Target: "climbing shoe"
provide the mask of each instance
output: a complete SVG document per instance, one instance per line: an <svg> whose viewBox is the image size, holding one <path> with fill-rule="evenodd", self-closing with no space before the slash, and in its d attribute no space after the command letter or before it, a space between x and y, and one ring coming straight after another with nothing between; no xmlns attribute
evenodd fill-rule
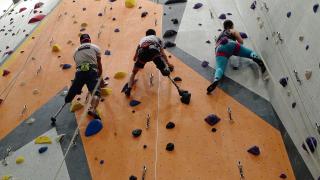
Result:
<svg viewBox="0 0 320 180"><path fill-rule="evenodd" d="M161 70L160 70L162 75L165 76L169 76L171 71L170 70L169 68L165 68Z"/></svg>
<svg viewBox="0 0 320 180"><path fill-rule="evenodd" d="M213 92L214 90L217 86L219 82L218 80L214 80L214 82L209 86L208 86L207 90L207 94L211 94L212 90Z"/></svg>
<svg viewBox="0 0 320 180"><path fill-rule="evenodd" d="M132 88L128 87L127 87L124 92L128 98L131 94L131 92Z"/></svg>

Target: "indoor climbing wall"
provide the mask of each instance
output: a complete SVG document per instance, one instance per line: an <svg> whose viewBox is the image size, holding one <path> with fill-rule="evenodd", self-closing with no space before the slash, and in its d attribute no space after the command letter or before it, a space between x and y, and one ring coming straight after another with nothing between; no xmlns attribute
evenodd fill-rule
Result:
<svg viewBox="0 0 320 180"><path fill-rule="evenodd" d="M233 84L232 88L237 94L219 88L209 97L205 92L210 82L203 72L211 74L213 63L211 48L213 48L215 31L211 38L203 36L212 34L211 26L214 30L221 28L220 12L239 19L241 14L234 9L222 10L224 4L219 4L220 11L210 13L214 5L190 1L177 4L172 4L142 0L136 2L132 0L120 1L78 0L68 1L62 0L54 10L39 22L39 26L6 60L1 67L0 90L0 157L1 161L0 176L4 179L43 179L43 171L39 172L35 168L43 166L43 170L50 166L50 171L45 179L155 179L261 179L295 179L295 174L280 128L267 121L269 113L273 113L269 106L260 106L273 96L263 88L266 84L257 77L250 77L255 69L245 71L243 67L251 66L249 61L241 65L238 71L248 77L247 82L237 76L235 72L228 70L230 79L225 84ZM100 46L102 53L103 77L109 84L102 90L103 97L98 108L102 122L87 116L87 88L60 112L55 126L51 126L51 118L62 105L67 91L75 72L75 65L72 58L74 50L79 44L80 33L90 33L93 43ZM154 28L160 37L164 36L166 49L169 59L175 66L172 76L177 84L192 94L190 104L182 103L176 88L168 78L162 76L152 63L148 63L144 69L137 75L136 85L129 99L120 91L128 80L134 62L132 60L137 44L148 28ZM202 13L206 18L201 23L184 14L189 12ZM252 38L251 32L242 24L242 31ZM184 46L184 42L193 44L196 51L191 51L190 46ZM190 36L189 41L183 42L180 36ZM258 111L264 111L264 116L252 108L252 103ZM255 42L245 41L253 47ZM243 97L247 102L241 101L238 97ZM197 33L199 38L191 39ZM81 132L77 136L77 126ZM31 166L32 162L37 162L35 166ZM201 56L200 49L205 55Z"/></svg>

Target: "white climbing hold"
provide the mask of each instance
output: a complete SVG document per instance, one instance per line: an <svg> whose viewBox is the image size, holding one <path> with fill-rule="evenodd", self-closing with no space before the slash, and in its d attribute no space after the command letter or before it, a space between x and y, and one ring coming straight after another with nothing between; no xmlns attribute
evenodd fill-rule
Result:
<svg viewBox="0 0 320 180"><path fill-rule="evenodd" d="M35 95L39 94L40 91L38 89L34 89L33 92L34 96Z"/></svg>
<svg viewBox="0 0 320 180"><path fill-rule="evenodd" d="M305 75L306 79L309 80L311 78L312 72L311 70L306 70Z"/></svg>
<svg viewBox="0 0 320 180"><path fill-rule="evenodd" d="M26 120L26 124L29 124L30 125L34 123L35 122L35 118L31 118L33 117L29 118L30 119Z"/></svg>

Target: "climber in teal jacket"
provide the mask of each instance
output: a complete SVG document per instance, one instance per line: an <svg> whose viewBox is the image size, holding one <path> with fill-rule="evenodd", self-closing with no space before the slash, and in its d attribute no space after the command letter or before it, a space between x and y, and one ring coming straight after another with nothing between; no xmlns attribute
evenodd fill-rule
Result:
<svg viewBox="0 0 320 180"><path fill-rule="evenodd" d="M266 68L263 62L259 56L253 51L243 46L243 40L239 32L233 29L234 26L232 21L231 20L227 20L223 22L224 29L217 39L216 44L215 54L216 58L216 70L214 76L214 80L212 84L207 88L207 94L209 94L216 88L220 81L224 73L228 60L232 55L242 57L248 58L252 59L255 63L257 63L260 68L262 72L264 80L265 79L267 79L267 75Z"/></svg>

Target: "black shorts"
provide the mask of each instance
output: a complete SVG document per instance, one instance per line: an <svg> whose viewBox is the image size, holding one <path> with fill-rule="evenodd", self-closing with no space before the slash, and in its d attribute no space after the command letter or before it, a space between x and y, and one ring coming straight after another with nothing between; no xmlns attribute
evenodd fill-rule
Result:
<svg viewBox="0 0 320 180"><path fill-rule="evenodd" d="M92 94L95 87L98 82L99 78L98 73L94 70L90 70L88 71L77 71L75 75L75 77L71 86L65 99L65 100L67 103L72 101L74 97L78 94L81 94L82 89L84 85L86 85L88 89L88 91ZM98 88L96 92L95 91L95 95L100 97L100 86L98 86Z"/></svg>
<svg viewBox="0 0 320 180"><path fill-rule="evenodd" d="M152 61L155 63L158 69L164 69L166 66L163 58L159 51L158 51L154 49L150 50L151 49L144 49L140 48L142 49L138 49L138 58L136 62L135 63L135 67L142 69L143 69L146 63Z"/></svg>

